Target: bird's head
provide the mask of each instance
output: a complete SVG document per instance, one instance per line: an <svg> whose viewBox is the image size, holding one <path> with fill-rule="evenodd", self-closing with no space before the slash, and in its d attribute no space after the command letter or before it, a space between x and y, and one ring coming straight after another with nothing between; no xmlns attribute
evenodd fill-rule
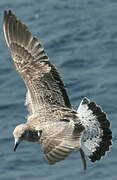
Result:
<svg viewBox="0 0 117 180"><path fill-rule="evenodd" d="M21 124L17 126L16 127L13 132L14 140L15 138L14 149L14 153L15 151L16 150L18 146L21 141L26 139L27 135L27 131L28 133L27 129L27 125L25 124Z"/></svg>

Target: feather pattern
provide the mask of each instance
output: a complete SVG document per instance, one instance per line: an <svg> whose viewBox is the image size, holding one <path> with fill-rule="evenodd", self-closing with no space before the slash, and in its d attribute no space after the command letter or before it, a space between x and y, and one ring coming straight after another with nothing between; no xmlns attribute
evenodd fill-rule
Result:
<svg viewBox="0 0 117 180"><path fill-rule="evenodd" d="M11 11L5 11L4 16L3 29L6 42L10 50L16 69L21 75L24 81L27 88L26 100L25 104L28 106L29 115L25 124L22 124L16 127L13 134L16 139L23 140L33 141L35 142L37 141L41 144L44 155L49 164L53 164L64 159L73 151L79 149L80 151L82 160L84 165L84 170L87 167L86 162L85 155L89 157L93 162L100 159L108 151L110 146L112 142L112 133L110 129L110 125L105 113L102 110L102 109L93 102L91 102L86 98L83 99L77 111L77 112L71 108L71 105L64 85L62 81L59 73L54 65L50 62L48 57L43 47L40 42L32 34L24 24L19 20L16 17Z"/></svg>
<svg viewBox="0 0 117 180"><path fill-rule="evenodd" d="M112 133L110 129L110 124L108 120L107 119L106 115L99 106L97 106L94 102L90 102L87 98L84 98L81 103L77 111L78 112L78 116L81 122L81 123L85 128L85 130L81 139L81 148L84 152L92 161L93 162L100 159L101 157L105 155L105 152L109 150L109 147L112 143Z"/></svg>
<svg viewBox="0 0 117 180"><path fill-rule="evenodd" d="M28 95L26 100L28 103L30 107L28 108L31 114L32 113L39 112L42 107L46 109L48 103L49 104L61 105L64 106L71 107L71 105L67 94L63 83L57 70L54 65L51 64L47 55L45 52L43 47L36 37L34 37L25 25L21 23L11 11L5 11L3 28L5 37L7 44L10 49L13 60L16 67L16 69L22 76L27 87L28 91ZM44 112L47 117L47 113L45 109Z"/></svg>
<svg viewBox="0 0 117 180"><path fill-rule="evenodd" d="M52 122L52 126L56 126L52 128L51 127L51 131L49 130L44 134L42 134L41 142L44 154L44 156L49 163L52 164L53 164L64 159L73 151L79 149L80 145L81 138L81 134L83 133L84 128L80 123L74 124L74 122L71 118L68 123L65 118L65 122L64 120L57 122L56 121L54 125ZM49 127L50 129L51 125L51 124L50 123ZM77 127L79 128L77 131ZM51 132L51 136L50 133Z"/></svg>

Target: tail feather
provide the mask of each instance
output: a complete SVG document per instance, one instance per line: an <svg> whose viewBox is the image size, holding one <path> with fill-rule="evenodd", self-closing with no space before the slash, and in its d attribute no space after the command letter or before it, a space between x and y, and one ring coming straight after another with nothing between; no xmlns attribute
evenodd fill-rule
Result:
<svg viewBox="0 0 117 180"><path fill-rule="evenodd" d="M90 102L87 98L84 98L81 103L77 111L78 112L78 116L82 124L85 128L84 132L82 136L81 143L81 148L82 150L85 154L87 156L91 159L92 162L94 162L101 159L101 157L105 155L106 151L109 151L109 148L112 144L112 133L110 129L110 124L108 120L107 119L106 113L103 112L101 108L94 102Z"/></svg>

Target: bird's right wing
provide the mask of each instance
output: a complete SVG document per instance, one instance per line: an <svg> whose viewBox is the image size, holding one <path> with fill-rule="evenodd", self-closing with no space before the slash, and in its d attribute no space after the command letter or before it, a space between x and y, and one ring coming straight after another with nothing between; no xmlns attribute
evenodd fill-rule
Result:
<svg viewBox="0 0 117 180"><path fill-rule="evenodd" d="M45 52L43 47L39 41L32 34L24 24L19 20L16 17L11 11L5 11L4 16L3 29L6 42L10 50L16 69L21 75L22 76L28 90L26 101L26 103L29 107L30 114L33 113L38 112L42 112L43 116L47 116L47 105L60 105L64 106L71 107L70 102L68 97L63 83L57 70L54 65L51 64L47 55Z"/></svg>

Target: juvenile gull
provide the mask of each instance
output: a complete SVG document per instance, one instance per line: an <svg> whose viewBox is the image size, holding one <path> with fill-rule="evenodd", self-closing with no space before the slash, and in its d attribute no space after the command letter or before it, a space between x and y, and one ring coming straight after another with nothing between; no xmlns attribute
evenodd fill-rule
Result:
<svg viewBox="0 0 117 180"><path fill-rule="evenodd" d="M101 107L94 102L90 102L88 98L84 98L79 106L77 111L73 109L71 105L66 91L63 83L61 79L60 75L55 66L51 63L40 42L32 34L28 29L21 21L17 19L15 15L10 11L5 11L4 16L3 29L5 38L7 45L10 50L16 70L20 73L24 81L27 88L26 103L29 112L27 118L27 122L23 124L18 125L13 132L13 135L15 139L14 152L19 144L22 140L37 142L41 145L43 153L45 158L49 164L53 164L64 159L72 152L78 150L80 151L82 160L84 165L84 169L86 169L86 162L85 155L93 162L101 159L109 149L112 143L112 133L110 129L110 124L105 113L102 111Z"/></svg>

